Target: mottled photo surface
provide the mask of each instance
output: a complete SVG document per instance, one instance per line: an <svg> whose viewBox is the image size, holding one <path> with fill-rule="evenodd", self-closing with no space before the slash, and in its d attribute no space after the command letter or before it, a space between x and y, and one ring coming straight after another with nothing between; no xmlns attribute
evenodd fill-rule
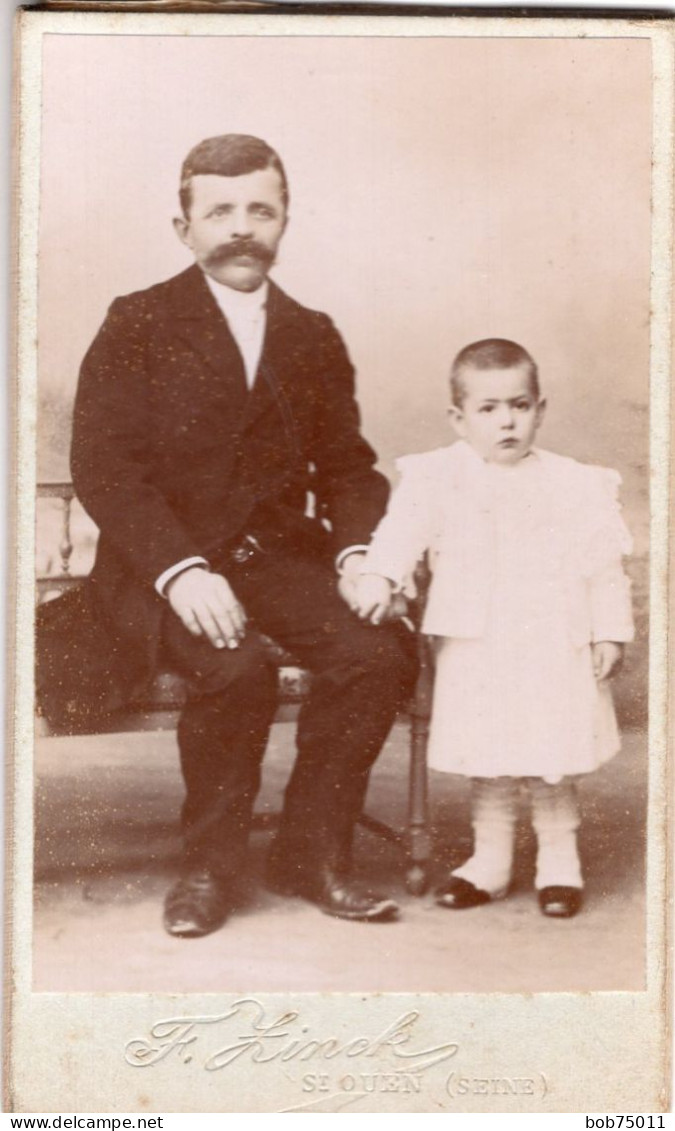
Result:
<svg viewBox="0 0 675 1131"><path fill-rule="evenodd" d="M663 923L662 698L653 668L665 627L651 563L664 558L667 415L661 292L671 269L659 229L664 198L658 91L671 39L640 23L479 21L284 17L58 17L24 19L20 215L19 409L23 575L36 577L38 637L19 682L18 811L31 814L32 836L18 848L16 894L33 927L22 945L17 1065L41 1001L105 1018L104 1090L119 1069L140 1088L153 1064L152 1110L214 1110L213 1080L228 1093L238 1072L249 1081L230 1110L343 1110L414 1110L577 1110L575 1090L561 1079L563 1042L543 1035L570 1024L579 1034L585 1094L609 1103L614 1076L590 1074L592 1030L612 1046L606 1063L631 1059L614 1045L628 1025L660 1042L657 965ZM214 653L243 672L237 707L261 768L232 822L214 850L218 797L239 788L193 751L199 735L231 733L204 705L220 677L210 665ZM187 573L226 578L247 621L223 614L231 638L181 600ZM224 173L198 143L227 135L259 139L282 159ZM365 641L343 666L352 681L373 652L373 687L338 712L346 676L327 666L325 638L350 640L348 618ZM336 611L317 619L322 593L302 571L313 554L331 576ZM269 1056L270 1104L255 1099L272 1033L287 1055ZM193 663L174 641L178 623L205 649ZM39 1100L18 1068L20 1103L55 1108L43 1088ZM213 256L214 215L236 247ZM33 598L20 590L20 622L34 633ZM232 1053L238 1025L262 1051ZM219 532L218 475L232 473ZM208 872L207 895L195 910L195 875ZM42 624L61 650L43 660ZM81 1049L73 1076L87 1103ZM656 1067L644 1083L656 1111ZM326 779L325 760L351 765ZM323 695L323 732L310 712ZM200 1066L210 1086L196 1102ZM266 651L247 662L259 633ZM276 565L291 544L295 566ZM100 1047L90 1027L81 1048Z"/></svg>

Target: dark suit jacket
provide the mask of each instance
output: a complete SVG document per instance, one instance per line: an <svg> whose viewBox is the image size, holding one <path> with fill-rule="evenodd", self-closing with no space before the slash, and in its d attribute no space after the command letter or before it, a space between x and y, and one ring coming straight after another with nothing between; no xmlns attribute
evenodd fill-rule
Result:
<svg viewBox="0 0 675 1131"><path fill-rule="evenodd" d="M83 362L75 405L72 448L72 477L77 495L101 531L96 561L83 593L69 599L74 608L45 609L42 621L49 621L39 685L44 688L58 671L62 698L82 691L82 680L97 683L97 676L69 636L68 661L75 674L73 687L63 689L64 622L77 637L71 614L79 618L104 670L97 689L85 693L109 709L135 693L154 673L164 600L155 593L154 582L168 566L196 554L212 561L253 522L266 524L319 553L334 553L349 545L366 542L386 506L388 483L374 468L375 454L360 434L352 367L342 341L327 315L303 308L270 283L265 340L255 387L248 393L241 355L198 266L150 289L115 300ZM305 518L307 493L316 496L316 519ZM321 518L329 519L331 534L327 535Z"/></svg>

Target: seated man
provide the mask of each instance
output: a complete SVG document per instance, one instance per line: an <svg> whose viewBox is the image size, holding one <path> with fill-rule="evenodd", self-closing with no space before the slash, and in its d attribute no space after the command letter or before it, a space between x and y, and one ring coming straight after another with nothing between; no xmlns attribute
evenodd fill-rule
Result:
<svg viewBox="0 0 675 1131"><path fill-rule="evenodd" d="M186 796L182 817L184 846L181 876L166 898L163 923L170 934L192 938L213 931L225 921L242 866L269 728L275 713L277 675L259 634L269 634L313 672L312 688L298 723L297 754L267 875L273 889L306 898L331 915L357 920L384 920L397 915L395 902L349 880L352 831L363 804L369 771L416 676L412 640L399 622L373 627L350 611L364 547L387 504L388 483L374 468L375 454L360 434L353 370L341 339L327 316L298 305L267 278L288 220L288 186L280 158L265 142L240 134L207 139L192 150L183 164L176 231L196 262L177 277L114 301L81 369L74 416L72 469L75 491L101 531L95 566L84 588L88 615L96 620L95 648L105 655L110 679L95 693L114 706L149 681L162 663L186 676L189 692L177 729ZM315 498L314 518L306 515L308 493ZM53 647L47 671L62 665Z"/></svg>

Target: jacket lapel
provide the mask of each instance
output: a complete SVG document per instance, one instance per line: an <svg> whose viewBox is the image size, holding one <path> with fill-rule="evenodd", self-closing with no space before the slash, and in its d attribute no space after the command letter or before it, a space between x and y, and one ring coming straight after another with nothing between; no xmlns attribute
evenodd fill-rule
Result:
<svg viewBox="0 0 675 1131"><path fill-rule="evenodd" d="M269 287L266 314L266 326L262 352L253 388L248 398L243 417L242 427L247 430L267 412L274 408L279 412L285 425L290 426L292 422L292 412L284 386L293 352L293 343L296 327L296 319L293 305L271 281Z"/></svg>
<svg viewBox="0 0 675 1131"><path fill-rule="evenodd" d="M178 277L171 299L174 331L197 353L202 357L217 383L219 390L233 406L244 409L248 396L244 365L240 352L223 315L211 293L200 268L195 265Z"/></svg>

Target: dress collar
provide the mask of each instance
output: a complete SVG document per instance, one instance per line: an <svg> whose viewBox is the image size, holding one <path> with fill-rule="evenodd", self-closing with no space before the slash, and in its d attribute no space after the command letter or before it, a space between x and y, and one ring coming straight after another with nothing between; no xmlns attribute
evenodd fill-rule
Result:
<svg viewBox="0 0 675 1131"><path fill-rule="evenodd" d="M460 449L462 453L462 457L468 466L472 465L476 467L507 469L515 470L524 465L530 465L541 460L540 450L533 446L524 457L515 464L511 465L496 464L486 460L465 440L458 440L454 446Z"/></svg>

